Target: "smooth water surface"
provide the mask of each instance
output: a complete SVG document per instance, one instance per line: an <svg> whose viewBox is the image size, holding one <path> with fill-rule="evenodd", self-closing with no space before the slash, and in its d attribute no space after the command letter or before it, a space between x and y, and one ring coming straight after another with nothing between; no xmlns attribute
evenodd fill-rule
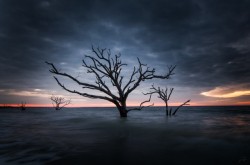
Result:
<svg viewBox="0 0 250 165"><path fill-rule="evenodd" d="M17 109L0 109L0 164L5 165L28 164L32 165L39 164L47 164L51 165L60 164L82 164L86 165L97 164L119 164L126 165L130 164L157 165L182 165L186 164L199 165L219 165L250 164L250 107L183 107L174 117L166 117L164 112L163 107L154 107L139 111L133 111L129 113L127 119L120 118L116 108L65 108L59 112L49 108L29 108L25 111L21 111Z"/></svg>

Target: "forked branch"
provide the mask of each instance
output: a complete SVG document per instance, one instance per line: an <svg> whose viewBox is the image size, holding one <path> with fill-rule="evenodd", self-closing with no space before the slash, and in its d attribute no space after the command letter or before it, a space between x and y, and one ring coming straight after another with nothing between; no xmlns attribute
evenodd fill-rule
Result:
<svg viewBox="0 0 250 165"><path fill-rule="evenodd" d="M182 106L189 105L190 100L188 100L182 104L177 107L173 113L173 111L172 106L169 110L169 106L168 103L172 94L172 93L174 89L175 88L170 88L170 91L168 91L168 88L165 88L165 89L158 87L157 89L153 84L151 88L151 91L147 93L146 92L146 96L148 94L152 95L153 94L157 94L160 99L164 101L165 104L166 116L171 116L176 114L177 112Z"/></svg>
<svg viewBox="0 0 250 165"><path fill-rule="evenodd" d="M142 102L141 103L139 107L132 108L127 110L128 112L134 110L141 110L146 107L150 107L154 105L154 103L150 104L151 105L144 106L144 104L150 102L151 100L151 96L153 95L150 95L149 99Z"/></svg>

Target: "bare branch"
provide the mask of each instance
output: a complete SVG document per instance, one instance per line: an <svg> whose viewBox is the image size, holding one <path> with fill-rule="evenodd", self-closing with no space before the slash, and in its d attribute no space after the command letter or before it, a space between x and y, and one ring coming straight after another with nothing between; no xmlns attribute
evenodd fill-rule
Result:
<svg viewBox="0 0 250 165"><path fill-rule="evenodd" d="M87 83L80 82L79 80L70 75L66 73L64 73L58 72L58 71L54 65L55 64L51 63L45 62L53 68L55 68L55 69L49 71L54 74L59 75L70 78L72 80L82 86L84 87L82 88L86 88L94 90L100 91L104 93L113 98L118 99L118 97L117 97L110 92L110 90L106 90L109 88L103 83L102 85L106 87L104 88L102 88L102 87ZM54 76L54 77L59 85L62 87L60 84L61 84L58 79ZM62 88L66 90L66 88L64 87ZM67 90L68 92L71 90ZM73 93L75 93L74 91Z"/></svg>
<svg viewBox="0 0 250 165"><path fill-rule="evenodd" d="M159 98L165 102L166 103L168 102L172 93L174 89L175 88L170 88L170 93L168 93L168 88L165 88L165 90L159 87L157 88L155 88L154 84L153 84L150 89L151 89L151 91L145 94L158 94L158 98Z"/></svg>
<svg viewBox="0 0 250 165"><path fill-rule="evenodd" d="M180 108L185 105L189 105L187 103L191 101L189 100L187 101L182 104L176 108L176 109L172 114L172 108L169 109L168 106L168 101L169 101L171 96L174 89L175 88L170 88L170 92L168 94L168 88L165 88L165 90L159 87L157 88L153 86L155 85L152 85L150 89L151 89L151 91L147 93L144 94L146 95L151 94L149 95L156 94L159 96L157 97L164 101L166 109L166 115L168 116L175 115L176 113L179 109Z"/></svg>
<svg viewBox="0 0 250 165"><path fill-rule="evenodd" d="M171 95L174 88L170 88L170 92L167 98L167 100L169 100Z"/></svg>
<svg viewBox="0 0 250 165"><path fill-rule="evenodd" d="M172 115L175 115L178 110L183 106L186 105L190 105L187 103L191 101L192 100L187 100L187 101L177 107L175 111L174 111Z"/></svg>
<svg viewBox="0 0 250 165"><path fill-rule="evenodd" d="M141 110L146 107L150 107L154 105L154 103L150 104L151 105L143 106L143 104L144 104L151 101L151 96L153 95L150 95L149 99L142 102L141 103L139 107L133 108L127 110L128 112L134 110Z"/></svg>
<svg viewBox="0 0 250 165"><path fill-rule="evenodd" d="M134 71L130 77L130 79L129 81L123 90L125 92L125 96L127 96L135 89L139 86L141 82L146 80L153 79L169 79L171 75L175 74L173 72L176 66L172 66L168 67L168 73L165 75L156 75L155 72L155 68L150 69L146 64L141 63L140 59L138 58L137 58L139 66L138 65L137 71L135 68ZM134 80L133 78L138 72L138 76L137 80ZM133 80L134 84L130 87L129 87L132 83ZM126 92L125 91L128 86L128 88Z"/></svg>
<svg viewBox="0 0 250 165"><path fill-rule="evenodd" d="M103 96L94 95L86 93L82 93L75 90L71 90L67 88L62 84L60 82L56 77L54 77L58 84L60 86L65 90L71 93L73 93L86 97L96 99L101 99L106 100L111 102L115 101L110 98Z"/></svg>

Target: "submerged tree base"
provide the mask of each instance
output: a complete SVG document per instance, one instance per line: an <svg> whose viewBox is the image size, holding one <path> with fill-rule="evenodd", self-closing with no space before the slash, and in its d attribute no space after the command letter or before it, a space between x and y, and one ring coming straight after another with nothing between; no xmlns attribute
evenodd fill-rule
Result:
<svg viewBox="0 0 250 165"><path fill-rule="evenodd" d="M126 118L127 117L127 113L129 112L125 111L119 111L121 119L122 118Z"/></svg>

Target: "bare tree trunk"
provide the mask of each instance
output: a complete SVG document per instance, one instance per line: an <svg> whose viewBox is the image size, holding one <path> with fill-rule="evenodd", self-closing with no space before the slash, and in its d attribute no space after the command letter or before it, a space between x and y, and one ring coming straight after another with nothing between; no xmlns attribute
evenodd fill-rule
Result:
<svg viewBox="0 0 250 165"><path fill-rule="evenodd" d="M117 109L119 109L120 117L127 117L128 110L127 112L126 107L127 106L122 106Z"/></svg>
<svg viewBox="0 0 250 165"><path fill-rule="evenodd" d="M125 117L126 119L127 115L127 111L124 111L120 110L120 117L123 117L121 118Z"/></svg>
<svg viewBox="0 0 250 165"><path fill-rule="evenodd" d="M166 109L166 116L170 115L169 114L168 107L168 103L166 101L166 107L165 105Z"/></svg>
<svg viewBox="0 0 250 165"><path fill-rule="evenodd" d="M59 105L58 103L55 108L55 110L60 110Z"/></svg>
<svg viewBox="0 0 250 165"><path fill-rule="evenodd" d="M21 109L22 110L26 110L26 102L22 102L20 107Z"/></svg>

